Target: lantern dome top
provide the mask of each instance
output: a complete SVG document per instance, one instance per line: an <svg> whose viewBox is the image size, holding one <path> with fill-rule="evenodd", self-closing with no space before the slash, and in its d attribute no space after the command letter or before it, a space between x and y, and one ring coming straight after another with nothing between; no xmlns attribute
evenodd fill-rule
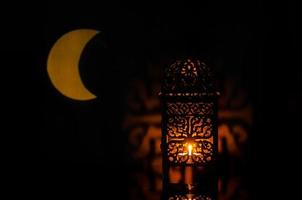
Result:
<svg viewBox="0 0 302 200"><path fill-rule="evenodd" d="M202 61L197 59L188 58L181 60L177 60L169 66L164 70L164 78L162 84L162 90L161 95L168 96L214 96L220 94L216 90L214 82L213 73L211 69Z"/></svg>

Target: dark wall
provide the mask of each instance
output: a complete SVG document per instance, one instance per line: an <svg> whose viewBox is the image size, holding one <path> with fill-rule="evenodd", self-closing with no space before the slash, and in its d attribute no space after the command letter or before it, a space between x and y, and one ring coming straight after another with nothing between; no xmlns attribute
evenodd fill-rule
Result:
<svg viewBox="0 0 302 200"><path fill-rule="evenodd" d="M125 143L126 139L121 130L121 122L125 114L124 105L126 96L125 85L134 78L144 76L148 65L163 65L173 58L194 55L207 60L215 69L221 77L226 76L238 81L249 93L255 109L255 130L251 143L252 148L251 159L257 173L255 177L256 181L260 179L277 164L297 159L292 153L297 149L280 138L292 141L299 120L301 93L301 68L299 64L300 51L299 28L300 21L297 15L297 5L270 4L262 1L244 1L219 3L215 1L205 2L198 5L173 3L169 5L114 3L100 2L62 3L50 1L33 5L22 3L8 5L7 12L1 13L2 32L1 54L5 56L3 67L9 71L2 74L8 96L3 106L9 111L5 115L10 123L4 123L9 127L4 131L11 142L6 150L9 159L20 176L25 185L27 178L33 178L40 189L48 191L48 187L39 185L55 183L61 186L65 184L82 187L81 180L97 182L99 189L102 181L120 185L126 184L121 177L126 175L122 172L126 166ZM100 97L97 101L86 103L73 101L60 95L52 86L45 72L47 55L52 45L63 33L78 28L92 28L104 32L92 41L83 58L81 68L86 86ZM104 180L105 174L113 174L111 178ZM263 182L270 183L270 178Z"/></svg>

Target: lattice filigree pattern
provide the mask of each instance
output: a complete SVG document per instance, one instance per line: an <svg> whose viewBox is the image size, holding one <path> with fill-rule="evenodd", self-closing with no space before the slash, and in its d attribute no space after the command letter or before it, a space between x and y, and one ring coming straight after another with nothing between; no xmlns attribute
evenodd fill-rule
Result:
<svg viewBox="0 0 302 200"><path fill-rule="evenodd" d="M190 194L186 195L175 195L168 198L168 200L211 200L211 198L204 195L197 195Z"/></svg>
<svg viewBox="0 0 302 200"><path fill-rule="evenodd" d="M213 75L210 69L205 63L195 59L188 59L184 60L179 60L171 65L165 70L165 74L163 86L163 92L173 92L175 91L180 92L186 91L187 92L194 92L192 91L211 93L209 92L214 92L214 85L212 76Z"/></svg>
<svg viewBox="0 0 302 200"><path fill-rule="evenodd" d="M170 162L178 164L181 163L186 163L190 164L195 163L204 163L208 162L212 160L213 152L213 146L212 142L205 140L195 140L190 144L183 141L173 141L173 140L168 143L168 158ZM192 146L191 153L188 146L190 145Z"/></svg>
<svg viewBox="0 0 302 200"><path fill-rule="evenodd" d="M168 161L173 164L205 164L213 160L215 145L215 137L214 135L217 131L214 126L215 122L215 97L216 93L214 85L213 76L211 71L204 62L196 59L188 59L184 60L179 60L168 67L165 71L164 80L162 90L162 96L168 98L163 102L166 109L163 113L164 121L165 123L163 127L164 139L167 149L166 153Z"/></svg>
<svg viewBox="0 0 302 200"><path fill-rule="evenodd" d="M213 112L213 103L193 103L195 102L183 103L178 102L176 103L168 103L167 106L167 134L166 141L168 144L168 158L170 162L175 163L204 163L208 162L212 160L213 152ZM188 145L192 146L190 156L189 152Z"/></svg>
<svg viewBox="0 0 302 200"><path fill-rule="evenodd" d="M170 115L197 115L195 114L201 115L199 114L204 115L213 114L213 103L194 103L190 102L186 103L179 102L175 103L167 103L167 114Z"/></svg>
<svg viewBox="0 0 302 200"><path fill-rule="evenodd" d="M169 137L174 138L185 137L185 138L189 137L198 138L210 138L212 135L213 130L212 119L209 117L205 117L200 115L192 116L183 116L175 115L173 116L169 116L167 126L167 130Z"/></svg>

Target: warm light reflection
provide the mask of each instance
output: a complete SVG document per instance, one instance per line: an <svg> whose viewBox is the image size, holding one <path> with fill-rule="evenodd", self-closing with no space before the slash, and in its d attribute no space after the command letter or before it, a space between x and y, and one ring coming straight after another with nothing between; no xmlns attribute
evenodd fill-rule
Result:
<svg viewBox="0 0 302 200"><path fill-rule="evenodd" d="M192 154L192 145L190 144L188 144L188 155L191 156Z"/></svg>
<svg viewBox="0 0 302 200"><path fill-rule="evenodd" d="M148 65L148 77L150 82L140 78L131 80L133 81L129 90L127 102L128 115L124 118L124 131L128 134L131 156L133 163L137 163L137 172L140 176L132 176L134 181L134 185L130 185L131 191L138 196L137 200L147 199L150 200L156 200L160 199L162 182L161 150L159 145L161 141L161 129L160 100L157 95L160 90L160 65ZM247 150L251 128L253 125L253 106L244 89L240 83L235 81L229 77L225 77L226 79L222 79L223 86L219 100L219 104L218 115L219 119L218 130L218 146L219 154L228 165L227 167L228 173L226 178L221 180L221 188L219 191L219 199L223 200L238 199L245 199L248 194L245 182L245 178L239 179L233 177L232 173L238 173L234 170L239 163L233 161L245 161L247 157L246 150ZM187 164L192 164L192 160L195 155L201 154L203 146L197 147L195 141L186 141L182 151L178 153L179 157L188 155L188 144L192 143L192 154L188 160ZM173 183L180 183L182 178L182 173L180 168L174 167L169 170L170 181ZM194 199L198 197L192 197L177 195L172 198L187 199L189 198ZM187 169L185 176L186 182L189 182L189 170ZM201 198L210 198L208 197L198 196Z"/></svg>

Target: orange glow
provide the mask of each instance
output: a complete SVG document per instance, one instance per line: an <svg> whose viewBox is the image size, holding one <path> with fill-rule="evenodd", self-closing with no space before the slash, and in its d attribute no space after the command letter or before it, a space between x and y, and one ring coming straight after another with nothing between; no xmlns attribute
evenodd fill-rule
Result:
<svg viewBox="0 0 302 200"><path fill-rule="evenodd" d="M190 143L188 146L188 155L191 156L192 154L192 145Z"/></svg>
<svg viewBox="0 0 302 200"><path fill-rule="evenodd" d="M170 180L168 180L172 183L180 183L181 179L182 179L182 175L180 169L180 168L175 167L171 167L169 170L169 176Z"/></svg>
<svg viewBox="0 0 302 200"><path fill-rule="evenodd" d="M191 190L191 185L189 184L193 184L193 170L192 166L188 166L186 167L185 168L185 178L184 176L185 180L185 183L190 185L187 186L190 187L187 189Z"/></svg>

